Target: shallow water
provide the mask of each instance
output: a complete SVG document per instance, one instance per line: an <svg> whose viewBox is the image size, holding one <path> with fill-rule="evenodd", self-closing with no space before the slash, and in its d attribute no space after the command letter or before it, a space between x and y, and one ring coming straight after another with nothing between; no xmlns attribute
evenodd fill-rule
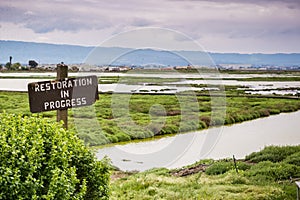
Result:
<svg viewBox="0 0 300 200"><path fill-rule="evenodd" d="M181 134L171 137L166 137L161 139L145 142L135 143L131 143L124 145L117 145L110 147L99 149L96 154L99 159L103 158L106 155L111 158L113 164L123 170L137 170L141 171L156 167L178 168L193 163L198 160L207 158L218 159L232 157L234 154L236 158L243 158L252 152L262 150L265 146L274 145L295 145L300 144L300 111L290 113L285 113L268 117L245 122L229 126L218 127L190 133Z"/></svg>
<svg viewBox="0 0 300 200"><path fill-rule="evenodd" d="M69 73L69 76L80 76L97 75L98 77L105 76L118 76L122 77L126 76L143 77L173 78L180 78L183 80L178 82L171 82L166 85L161 86L157 86L149 85L146 83L143 85L126 85L121 83L111 84L103 84L99 85L99 91L104 92L126 92L126 93L134 91L137 92L140 90L144 90L155 93L157 89L157 91L165 93L172 93L190 90L192 91L199 90L202 88L192 87L191 84L206 84L210 87L209 85L225 85L246 86L252 89L259 90L270 89L287 88L291 87L298 88L300 87L300 82L293 81L287 82L271 81L267 82L263 81L247 81L225 80L187 80L187 78L244 78L257 77L280 76L273 74L216 74L211 73L199 74L166 73L156 74L151 74L123 73L110 73L88 72L81 72L79 73ZM46 73L0 73L0 90L23 91L27 91L27 84L31 82L44 81L47 79L32 79L29 77L42 77L49 76L49 80L56 76L56 73L52 72L48 72ZM15 78L9 79L10 78L1 79L1 76L12 77L28 77L28 79L19 79ZM160 91L160 90L169 89L166 91ZM183 84L183 87L179 86Z"/></svg>

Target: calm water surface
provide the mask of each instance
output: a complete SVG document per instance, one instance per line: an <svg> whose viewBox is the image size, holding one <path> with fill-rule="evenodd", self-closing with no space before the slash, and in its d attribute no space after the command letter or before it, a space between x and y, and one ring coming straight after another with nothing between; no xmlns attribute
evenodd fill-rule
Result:
<svg viewBox="0 0 300 200"><path fill-rule="evenodd" d="M211 80L206 81L200 80L195 81L186 81L175 83L178 84L201 84L224 85L230 85L247 86L253 89L272 89L283 88L296 87L300 87L300 82L270 82L242 81L224 80L226 81L215 80L217 81ZM140 85L113 84L99 84L99 90L103 92L111 91L116 92L130 92L134 90L146 90L150 91L152 90L171 89L168 93L172 92L172 93L181 91L192 90L201 90L201 88L191 87L183 86L185 87L177 87L174 82L174 86L170 85L166 86ZM49 79L0 79L0 90L21 91L27 91L27 87L28 83L35 82L51 80Z"/></svg>
<svg viewBox="0 0 300 200"><path fill-rule="evenodd" d="M117 145L110 147L99 149L96 154L99 159L103 158L106 155L111 158L113 164L123 170L137 170L141 171L156 167L178 168L195 162L201 159L211 158L218 159L232 157L234 154L236 158L243 158L249 153L260 150L269 145L295 145L300 144L300 111L290 113L285 113L229 126L218 127L196 132L188 133L146 142L134 143L123 145Z"/></svg>

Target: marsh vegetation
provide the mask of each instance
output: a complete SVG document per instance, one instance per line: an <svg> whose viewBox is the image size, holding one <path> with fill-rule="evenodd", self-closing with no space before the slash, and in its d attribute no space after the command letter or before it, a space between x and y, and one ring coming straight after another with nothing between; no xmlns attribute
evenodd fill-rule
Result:
<svg viewBox="0 0 300 200"><path fill-rule="evenodd" d="M284 112L292 112L300 109L300 101L296 99L266 98L254 98L234 96L225 98L221 96L220 97L200 96L161 95L139 94L100 94L100 100L96 102L94 106L79 108L69 111L70 127L77 132L79 137L85 141L85 143L93 146L155 137L163 135L175 134L204 129L214 126L227 125L241 122ZM18 113L24 116L40 116L49 118L55 122L56 113L55 111L36 114L31 114L29 110L28 97L26 93L16 92L0 92L0 110L9 113Z"/></svg>
<svg viewBox="0 0 300 200"><path fill-rule="evenodd" d="M141 173L113 171L111 187L112 191L111 199L207 199L211 199L215 200L220 199L234 199L238 200L243 199L295 199L296 195L296 186L293 180L297 180L300 176L299 158L300 146L285 146L281 147L275 146L270 146L261 151L250 154L244 159L238 160L235 166L232 158L217 160L202 160L192 165L177 169L170 170L163 168L152 169ZM190 172L188 173L180 173L182 172Z"/></svg>

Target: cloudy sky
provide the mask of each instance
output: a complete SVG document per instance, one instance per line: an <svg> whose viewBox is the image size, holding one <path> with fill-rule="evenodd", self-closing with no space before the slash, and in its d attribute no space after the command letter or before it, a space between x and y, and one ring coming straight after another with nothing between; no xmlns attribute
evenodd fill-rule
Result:
<svg viewBox="0 0 300 200"><path fill-rule="evenodd" d="M62 44L69 44L91 46L97 46L109 38L122 32L147 27L155 27L169 29L183 33L203 46L205 50L213 52L265 53L271 53L282 52L286 53L295 52L300 52L300 0L150 0L116 0L112 1L96 0L0 0L0 40L8 40L29 41Z"/></svg>

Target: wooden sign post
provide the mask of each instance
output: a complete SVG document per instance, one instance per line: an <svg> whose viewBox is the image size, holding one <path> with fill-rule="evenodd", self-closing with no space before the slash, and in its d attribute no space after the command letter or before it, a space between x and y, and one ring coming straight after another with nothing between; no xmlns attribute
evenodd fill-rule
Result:
<svg viewBox="0 0 300 200"><path fill-rule="evenodd" d="M64 127L67 128L68 126L68 109L77 107L88 106L94 104L97 99L99 99L98 92L98 80L97 76L85 76L74 78L68 78L68 73L67 75L68 68L66 65L60 64L57 67L57 80L28 83L28 89L30 109L32 113L44 112L46 111L57 110L57 121L64 121Z"/></svg>
<svg viewBox="0 0 300 200"><path fill-rule="evenodd" d="M296 181L295 184L296 182L297 190L297 200L300 200L300 181Z"/></svg>
<svg viewBox="0 0 300 200"><path fill-rule="evenodd" d="M65 123L63 125L65 129L68 129L68 109L61 109L63 110L58 109L57 112L57 122L60 122L61 120ZM58 64L57 67L57 80L60 80L68 78L68 66L63 64L62 62L62 64Z"/></svg>

